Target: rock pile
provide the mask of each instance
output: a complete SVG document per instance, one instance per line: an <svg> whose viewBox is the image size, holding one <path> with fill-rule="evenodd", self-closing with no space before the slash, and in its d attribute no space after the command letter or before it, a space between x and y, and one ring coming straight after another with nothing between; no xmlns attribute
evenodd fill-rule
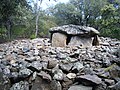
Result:
<svg viewBox="0 0 120 90"><path fill-rule="evenodd" d="M101 37L101 45L99 46L93 46L89 48L82 48L78 46L70 47L69 46L63 47L51 47L51 44L49 43L49 39L44 38L44 39L22 40L16 40L9 43L4 44L0 44L0 86L1 90L120 90L120 41L119 41L115 39L105 38Z"/></svg>

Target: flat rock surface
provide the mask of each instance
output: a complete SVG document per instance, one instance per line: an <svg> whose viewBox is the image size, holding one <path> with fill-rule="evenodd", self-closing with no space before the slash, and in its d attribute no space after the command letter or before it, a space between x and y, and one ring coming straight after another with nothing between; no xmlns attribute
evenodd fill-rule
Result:
<svg viewBox="0 0 120 90"><path fill-rule="evenodd" d="M89 34L87 35L91 34L92 35L99 34L99 32L95 29L91 27L82 26L74 25L70 24L72 25L67 25L56 27L51 28L50 30L51 34L53 32L63 32L67 34L78 35L76 34L80 35Z"/></svg>

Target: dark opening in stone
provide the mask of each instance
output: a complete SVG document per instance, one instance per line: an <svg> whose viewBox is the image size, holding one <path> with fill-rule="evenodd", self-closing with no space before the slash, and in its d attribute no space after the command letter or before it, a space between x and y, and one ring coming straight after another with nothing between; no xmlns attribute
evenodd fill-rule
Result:
<svg viewBox="0 0 120 90"><path fill-rule="evenodd" d="M66 45L68 45L71 39L72 35L67 35Z"/></svg>

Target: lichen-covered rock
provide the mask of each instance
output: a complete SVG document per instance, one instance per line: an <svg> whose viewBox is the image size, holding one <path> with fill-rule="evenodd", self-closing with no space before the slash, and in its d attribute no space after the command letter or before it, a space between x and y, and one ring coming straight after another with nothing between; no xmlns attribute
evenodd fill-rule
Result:
<svg viewBox="0 0 120 90"><path fill-rule="evenodd" d="M14 84L10 89L11 90L29 90L29 83L25 81L21 81L19 82Z"/></svg>
<svg viewBox="0 0 120 90"><path fill-rule="evenodd" d="M9 90L10 88L10 83L11 85L10 81L6 75L4 75L1 71L0 74L0 89L3 90Z"/></svg>
<svg viewBox="0 0 120 90"><path fill-rule="evenodd" d="M31 63L27 66L27 67L33 71L40 71L42 68L42 63L41 65L40 61L35 61Z"/></svg>
<svg viewBox="0 0 120 90"><path fill-rule="evenodd" d="M19 77L24 78L28 77L29 76L34 72L29 69L26 68L19 71Z"/></svg>
<svg viewBox="0 0 120 90"><path fill-rule="evenodd" d="M53 79L58 80L63 80L64 76L64 72L63 74L62 70L58 69L53 72L54 74Z"/></svg>

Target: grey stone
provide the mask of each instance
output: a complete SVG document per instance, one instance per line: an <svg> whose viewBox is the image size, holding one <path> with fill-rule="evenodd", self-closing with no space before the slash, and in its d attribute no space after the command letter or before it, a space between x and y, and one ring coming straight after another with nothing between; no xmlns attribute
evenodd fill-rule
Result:
<svg viewBox="0 0 120 90"><path fill-rule="evenodd" d="M43 70L46 70L48 65L48 62L43 62L45 61L41 62Z"/></svg>
<svg viewBox="0 0 120 90"><path fill-rule="evenodd" d="M51 81L52 79L50 75L43 71L42 71L36 75L43 77L42 78L46 80Z"/></svg>
<svg viewBox="0 0 120 90"><path fill-rule="evenodd" d="M48 63L47 68L50 69L54 68L57 64L57 60L49 60Z"/></svg>
<svg viewBox="0 0 120 90"><path fill-rule="evenodd" d="M64 79L62 83L63 90L68 90L69 87L73 84L73 80L71 79L66 78L68 77L64 77Z"/></svg>
<svg viewBox="0 0 120 90"><path fill-rule="evenodd" d="M64 76L64 72L63 74L62 70L58 69L53 72L54 74L53 79L58 80L63 80Z"/></svg>
<svg viewBox="0 0 120 90"><path fill-rule="evenodd" d="M6 75L10 74L10 69L7 67L3 69L3 73Z"/></svg>
<svg viewBox="0 0 120 90"><path fill-rule="evenodd" d="M2 57L4 56L0 55L0 59L4 58Z"/></svg>
<svg viewBox="0 0 120 90"><path fill-rule="evenodd" d="M8 77L11 81L11 82L15 83L19 81L20 79L18 75L18 72L11 72L11 74L7 75Z"/></svg>
<svg viewBox="0 0 120 90"><path fill-rule="evenodd" d="M92 90L92 87L88 86L78 85L73 85L75 86L71 86L68 90Z"/></svg>
<svg viewBox="0 0 120 90"><path fill-rule="evenodd" d="M110 77L115 79L120 78L120 67L118 65L114 64L110 66L105 69L105 70L109 72L110 76Z"/></svg>
<svg viewBox="0 0 120 90"><path fill-rule="evenodd" d="M32 88L30 89L33 90L63 90L61 88L61 84L57 81L54 80L50 82L46 81L48 80L43 80L41 77L37 76L34 83L33 84Z"/></svg>
<svg viewBox="0 0 120 90"><path fill-rule="evenodd" d="M28 52L30 49L27 47L23 47L22 50L24 53Z"/></svg>
<svg viewBox="0 0 120 90"><path fill-rule="evenodd" d="M120 48L118 48L114 53L119 59L120 57Z"/></svg>
<svg viewBox="0 0 120 90"><path fill-rule="evenodd" d="M107 90L120 90L120 81L118 82L114 85L108 87Z"/></svg>
<svg viewBox="0 0 120 90"><path fill-rule="evenodd" d="M26 68L19 71L19 77L25 78L29 76L34 72L29 69Z"/></svg>
<svg viewBox="0 0 120 90"><path fill-rule="evenodd" d="M83 64L79 62L75 62L77 63L74 63L72 70L77 73L78 72L84 68Z"/></svg>
<svg viewBox="0 0 120 90"><path fill-rule="evenodd" d="M66 59L67 57L67 55L63 53L62 55L62 53L58 53L57 56L57 58L62 59Z"/></svg>
<svg viewBox="0 0 120 90"><path fill-rule="evenodd" d="M63 71L70 72L71 68L72 70L73 64L71 63L67 64L60 64L60 67Z"/></svg>
<svg viewBox="0 0 120 90"><path fill-rule="evenodd" d="M29 62L32 62L36 60L36 58L34 57L31 57L24 59Z"/></svg>
<svg viewBox="0 0 120 90"><path fill-rule="evenodd" d="M111 64L110 60L106 57L102 60L104 61L102 62L104 67L107 67L111 65Z"/></svg>
<svg viewBox="0 0 120 90"><path fill-rule="evenodd" d="M115 81L110 79L105 79L105 83L109 85L114 85L115 83Z"/></svg>
<svg viewBox="0 0 120 90"><path fill-rule="evenodd" d="M70 79L74 79L76 76L76 74L74 73L68 73L66 76Z"/></svg>
<svg viewBox="0 0 120 90"><path fill-rule="evenodd" d="M27 66L27 67L33 71L38 71L42 70L42 63L41 65L40 61L35 61L33 62Z"/></svg>
<svg viewBox="0 0 120 90"><path fill-rule="evenodd" d="M82 75L78 77L77 77L81 82L82 83L86 85L97 85L102 83L101 77L100 79L98 76L94 75L87 74L89 75Z"/></svg>
<svg viewBox="0 0 120 90"><path fill-rule="evenodd" d="M20 81L20 82L13 84L13 86L9 89L12 90L29 90L29 83L25 81Z"/></svg>
<svg viewBox="0 0 120 90"><path fill-rule="evenodd" d="M0 89L3 90L9 90L11 82L10 84L10 81L7 76L5 76L1 71L0 74Z"/></svg>
<svg viewBox="0 0 120 90"><path fill-rule="evenodd" d="M37 55L35 56L39 55L39 50L35 49L34 51L34 55Z"/></svg>
<svg viewBox="0 0 120 90"><path fill-rule="evenodd" d="M106 90L107 86L103 81L102 83L98 85L94 85L93 90Z"/></svg>

